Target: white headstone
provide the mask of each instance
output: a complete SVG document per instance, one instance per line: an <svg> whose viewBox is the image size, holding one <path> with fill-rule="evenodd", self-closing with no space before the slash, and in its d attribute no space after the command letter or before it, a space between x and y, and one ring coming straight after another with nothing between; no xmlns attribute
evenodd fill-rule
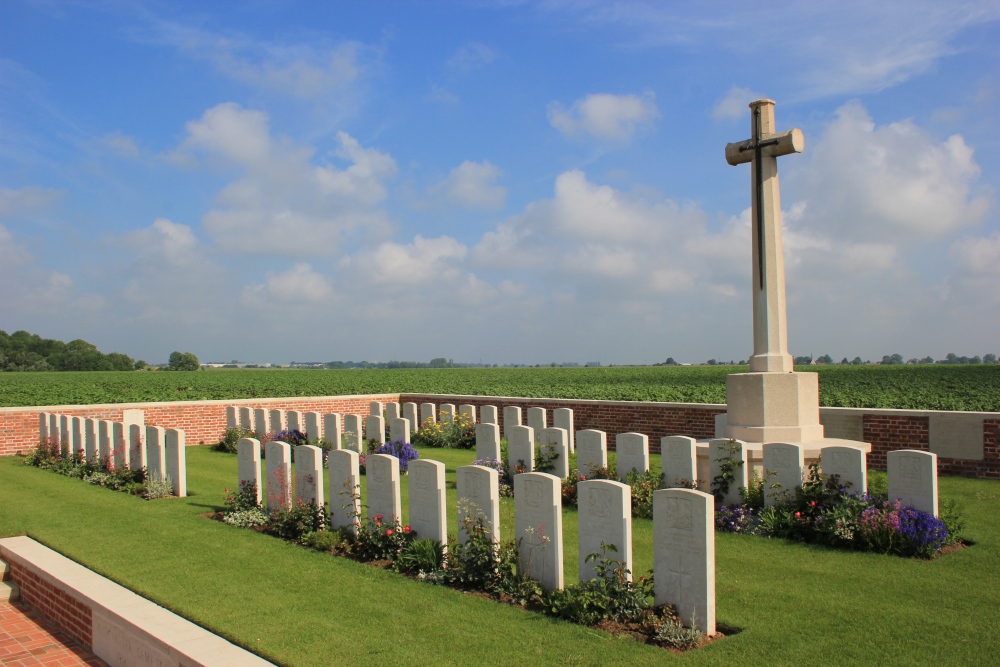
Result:
<svg viewBox="0 0 1000 667"><path fill-rule="evenodd" d="M458 466L456 481L458 505L458 534L460 542L464 544L467 540L467 535L463 527L463 519L467 516L476 517L480 512L485 519L486 529L492 531L494 543L500 543L499 474L497 470L481 466Z"/></svg>
<svg viewBox="0 0 1000 667"><path fill-rule="evenodd" d="M84 445L85 457L89 460L97 456L98 448L98 420L94 418L88 418L84 420Z"/></svg>
<svg viewBox="0 0 1000 667"><path fill-rule="evenodd" d="M905 505L938 517L938 499L937 454L918 450L895 450L887 453L888 494L889 500L898 499Z"/></svg>
<svg viewBox="0 0 1000 667"><path fill-rule="evenodd" d="M305 433L309 441L314 442L318 442L322 436L321 425L321 418L318 412L311 411L304 413Z"/></svg>
<svg viewBox="0 0 1000 667"><path fill-rule="evenodd" d="M238 410L238 418L240 426L248 430L253 430L253 410L249 407L242 406Z"/></svg>
<svg viewBox="0 0 1000 667"><path fill-rule="evenodd" d="M419 430L420 424L418 408L417 404L412 402L403 403L403 417L409 420L411 432L411 434Z"/></svg>
<svg viewBox="0 0 1000 667"><path fill-rule="evenodd" d="M568 408L557 408L553 410L553 416L552 423L553 427L563 429L567 431L569 452L575 452L575 438L574 413L572 409Z"/></svg>
<svg viewBox="0 0 1000 667"><path fill-rule="evenodd" d="M634 470L640 474L649 471L649 451L648 436L638 433L631 432L616 435L617 476L620 481L625 481L628 473Z"/></svg>
<svg viewBox="0 0 1000 667"><path fill-rule="evenodd" d="M323 460L323 450L316 446L310 445L301 445L295 447L295 470L296 474L295 501L320 507L323 505L325 498L323 486L324 471Z"/></svg>
<svg viewBox="0 0 1000 667"><path fill-rule="evenodd" d="M384 404L379 401L372 401L369 405L369 416L375 416L382 417L384 412Z"/></svg>
<svg viewBox="0 0 1000 667"><path fill-rule="evenodd" d="M267 507L271 510L282 508L291 508L292 498L291 462L291 445L280 441L271 441L266 444L265 452L267 476L266 484L267 488Z"/></svg>
<svg viewBox="0 0 1000 667"><path fill-rule="evenodd" d="M436 406L432 403L422 403L420 406L420 426L422 427L428 420L432 423L436 423L437 419Z"/></svg>
<svg viewBox="0 0 1000 667"><path fill-rule="evenodd" d="M494 423L478 423L475 428L476 450L476 460L501 460L501 451L499 431L499 426Z"/></svg>
<svg viewBox="0 0 1000 667"><path fill-rule="evenodd" d="M441 405L439 409L441 424L453 422L456 412L456 408L454 404L447 403Z"/></svg>
<svg viewBox="0 0 1000 667"><path fill-rule="evenodd" d="M259 437L269 432L269 414L267 410L262 408L257 408L253 410L254 424L253 430Z"/></svg>
<svg viewBox="0 0 1000 667"><path fill-rule="evenodd" d="M607 467L607 446L606 433L599 430L584 430L576 432L577 454L577 466L580 473L588 477L597 469Z"/></svg>
<svg viewBox="0 0 1000 667"><path fill-rule="evenodd" d="M401 520L400 485L399 460L393 456L385 454L370 454L366 459L368 517L382 516L384 522L389 522L393 519Z"/></svg>
<svg viewBox="0 0 1000 667"><path fill-rule="evenodd" d="M400 407L398 403L393 402L385 403L385 416L388 422L393 419L400 418Z"/></svg>
<svg viewBox="0 0 1000 667"><path fill-rule="evenodd" d="M540 453L553 459L551 463L555 466L553 473L561 479L566 479L569 475L569 458L568 435L565 429L552 427L542 429L538 438Z"/></svg>
<svg viewBox="0 0 1000 667"><path fill-rule="evenodd" d="M666 436L661 439L661 465L664 475L663 484L665 488L690 488L690 485L697 482L697 447L695 438L680 436Z"/></svg>
<svg viewBox="0 0 1000 667"><path fill-rule="evenodd" d="M694 626L707 636L715 633L715 561L714 500L711 495L696 490L682 489L656 490L653 495L654 589L654 601L656 605L668 603L675 607L682 622L687 624L694 620Z"/></svg>
<svg viewBox="0 0 1000 667"><path fill-rule="evenodd" d="M273 409L269 411L269 433L278 433L286 429L287 420L285 410L281 409Z"/></svg>
<svg viewBox="0 0 1000 667"><path fill-rule="evenodd" d="M98 456L103 461L107 461L111 459L113 448L113 423L109 420L98 420Z"/></svg>
<svg viewBox="0 0 1000 667"><path fill-rule="evenodd" d="M288 410L285 415L287 431L297 431L301 433L305 433L305 428L302 411Z"/></svg>
<svg viewBox="0 0 1000 667"><path fill-rule="evenodd" d="M528 426L512 426L507 429L508 449L508 461L513 475L517 465L522 465L527 473L534 470L535 446L535 437L533 429Z"/></svg>
<svg viewBox="0 0 1000 667"><path fill-rule="evenodd" d="M348 414L344 418L343 448L358 452L359 454L365 452L363 433L363 419L361 415L355 414Z"/></svg>
<svg viewBox="0 0 1000 667"><path fill-rule="evenodd" d="M480 407L480 423L489 424L495 424L499 425L497 406L488 405Z"/></svg>
<svg viewBox="0 0 1000 667"><path fill-rule="evenodd" d="M595 562L586 562L587 556L594 553L600 554L602 543L616 546L617 552L608 552L605 557L625 562L630 569L634 567L632 556L632 531L631 488L626 484L609 480L590 480L578 482L578 556L580 582L596 578Z"/></svg>
<svg viewBox="0 0 1000 667"><path fill-rule="evenodd" d="M408 443L410 442L410 429L409 420L402 418L393 418L389 420L390 440L393 441L400 441Z"/></svg>
<svg viewBox="0 0 1000 667"><path fill-rule="evenodd" d="M360 504L360 491L359 454L355 451L348 449L331 450L328 457L329 479L329 506L331 525L333 529L350 528L355 534L358 528L357 523L361 515Z"/></svg>
<svg viewBox="0 0 1000 667"><path fill-rule="evenodd" d="M721 413L714 416L714 438L726 438L728 429L728 413Z"/></svg>
<svg viewBox="0 0 1000 667"><path fill-rule="evenodd" d="M327 443L334 449L342 449L342 435L343 431L341 415L336 413L327 413L323 415L323 436Z"/></svg>
<svg viewBox="0 0 1000 667"><path fill-rule="evenodd" d="M471 404L463 404L459 406L459 414L465 416L469 422L475 424L476 422L476 406Z"/></svg>
<svg viewBox="0 0 1000 667"><path fill-rule="evenodd" d="M166 472L173 485L173 494L178 497L186 497L186 438L184 430L174 429L167 429L165 435L165 446Z"/></svg>
<svg viewBox="0 0 1000 667"><path fill-rule="evenodd" d="M707 485L714 495L718 487L721 496L716 497L717 502L725 505L742 503L738 488L748 486L748 471L746 449L745 443L739 440L721 439L712 439L709 443L709 477ZM722 475L722 466L730 457L738 464L733 472L735 479L729 481L728 489L725 493L721 493L721 488L715 480Z"/></svg>
<svg viewBox="0 0 1000 667"><path fill-rule="evenodd" d="M821 451L821 470L825 475L838 475L842 487L846 487L849 494L867 492L867 477L866 454L862 450L850 447L823 447Z"/></svg>
<svg viewBox="0 0 1000 667"><path fill-rule="evenodd" d="M540 431L547 427L546 408L538 407L531 407L527 409L526 421L527 426L533 428L536 435L539 435Z"/></svg>
<svg viewBox="0 0 1000 667"><path fill-rule="evenodd" d="M60 415L54 413L49 415L48 437L50 442L54 441L57 445L62 442L60 426L61 422Z"/></svg>
<svg viewBox="0 0 1000 667"><path fill-rule="evenodd" d="M447 524L445 464L432 460L419 459L408 463L409 491L409 525L419 539L433 539L447 546Z"/></svg>
<svg viewBox="0 0 1000 667"><path fill-rule="evenodd" d="M130 451L128 430L122 422L114 422L112 429L112 454L113 464L116 469L122 469L129 468L129 455Z"/></svg>
<svg viewBox="0 0 1000 667"><path fill-rule="evenodd" d="M520 407L516 406L508 406L503 408L503 433L505 438L510 439L510 428L514 426L522 426L522 412Z"/></svg>
<svg viewBox="0 0 1000 667"><path fill-rule="evenodd" d="M236 406L227 406L225 410L226 412L226 429L232 429L237 427L239 423L238 412Z"/></svg>
<svg viewBox="0 0 1000 667"><path fill-rule="evenodd" d="M557 477L546 473L525 473L514 475L515 519L515 537L520 540L518 548L518 570L520 574L538 580L546 590L562 589L564 585L563 560L561 480Z"/></svg>
<svg viewBox="0 0 1000 667"><path fill-rule="evenodd" d="M796 444L774 443L765 443L763 447L764 484L765 506L770 506L783 498L794 498L794 489L802 484L805 466L802 447ZM776 485L775 489L770 487Z"/></svg>
<svg viewBox="0 0 1000 667"><path fill-rule="evenodd" d="M365 419L365 441L375 441L377 447L384 445L386 441L384 417L380 416L370 416Z"/></svg>
<svg viewBox="0 0 1000 667"><path fill-rule="evenodd" d="M147 451L145 439L145 430L143 426L134 423L129 425L129 442L128 446L129 450L129 464L132 470L138 470L146 466L146 457Z"/></svg>
<svg viewBox="0 0 1000 667"><path fill-rule="evenodd" d="M165 438L165 428L158 426L146 426L146 439L147 453L146 457L147 465L147 478L153 480L164 481L166 473Z"/></svg>
<svg viewBox="0 0 1000 667"><path fill-rule="evenodd" d="M256 495L258 504L262 501L261 456L259 440L251 438L240 438L237 444L238 466L238 484L241 488L245 484L254 484L256 488Z"/></svg>
<svg viewBox="0 0 1000 667"><path fill-rule="evenodd" d="M84 451L84 423L82 417L72 416L69 421L70 429L70 439L69 441L70 451L72 455L82 454Z"/></svg>
<svg viewBox="0 0 1000 667"><path fill-rule="evenodd" d="M39 415L39 443L48 443L49 425L50 413L42 412Z"/></svg>

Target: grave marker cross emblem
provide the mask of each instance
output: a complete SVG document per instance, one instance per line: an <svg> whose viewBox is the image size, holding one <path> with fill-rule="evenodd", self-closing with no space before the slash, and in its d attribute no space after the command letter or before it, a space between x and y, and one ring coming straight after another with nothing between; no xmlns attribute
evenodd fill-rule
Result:
<svg viewBox="0 0 1000 667"><path fill-rule="evenodd" d="M751 139L740 142L727 144L725 152L727 161L731 166L751 162L754 287L753 313L754 321L754 353L750 360L750 372L792 372L792 360L787 351L787 334L780 200L776 157L801 152L805 146L801 130L795 129L782 133L774 132L774 100L762 99L751 103Z"/></svg>

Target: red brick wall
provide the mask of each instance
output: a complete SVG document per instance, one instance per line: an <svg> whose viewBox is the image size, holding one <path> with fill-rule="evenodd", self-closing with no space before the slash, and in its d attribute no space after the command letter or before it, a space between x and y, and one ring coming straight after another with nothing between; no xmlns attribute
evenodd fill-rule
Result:
<svg viewBox="0 0 1000 667"><path fill-rule="evenodd" d="M144 411L146 425L184 430L187 445L216 443L226 428L226 406L308 411L368 414L370 401L377 400L385 402L396 401L399 394L384 395L333 397L293 397L281 399L171 403L167 402L120 405L37 407L14 411L0 412L0 456L27 452L37 446L39 429L38 414L43 411L74 416L121 421L124 408L138 408Z"/></svg>
<svg viewBox="0 0 1000 667"><path fill-rule="evenodd" d="M9 562L11 579L19 586L21 598L30 606L67 633L88 650L92 650L92 613L89 607L36 575L16 562Z"/></svg>

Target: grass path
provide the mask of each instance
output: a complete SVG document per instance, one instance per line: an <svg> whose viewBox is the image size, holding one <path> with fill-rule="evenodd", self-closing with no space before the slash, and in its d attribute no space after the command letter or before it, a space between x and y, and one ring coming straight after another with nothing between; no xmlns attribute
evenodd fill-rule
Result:
<svg viewBox="0 0 1000 667"><path fill-rule="evenodd" d="M188 618L276 662L289 665L372 664L425 665L626 665L693 664L841 665L994 664L1000 652L1000 521L1000 482L942 477L940 491L965 505L973 547L931 562L844 552L775 540L729 535L717 535L718 621L743 631L696 652L677 655L386 572L205 519L202 515L220 508L224 488L234 486L236 457L193 446L188 452L190 498L148 502L22 465L15 457L0 458L0 535L26 534ZM651 524L638 519L633 526L636 572L651 567ZM567 581L576 575L576 515L568 510L564 518ZM471 451L423 450L422 456L445 462L453 486L456 466L472 462ZM505 537L512 521L512 502L505 500L502 515ZM454 488L449 491L449 524L455 526Z"/></svg>

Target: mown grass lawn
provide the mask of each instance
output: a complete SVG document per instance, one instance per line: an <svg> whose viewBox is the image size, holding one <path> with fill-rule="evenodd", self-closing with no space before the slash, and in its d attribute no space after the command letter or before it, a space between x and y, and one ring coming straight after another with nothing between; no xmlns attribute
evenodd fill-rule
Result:
<svg viewBox="0 0 1000 667"><path fill-rule="evenodd" d="M737 535L717 535L718 622L741 631L700 650L679 655L417 581L203 518L221 507L224 487L233 487L236 477L236 456L194 446L188 449L189 498L148 502L26 466L17 457L0 458L0 536L26 534L188 618L280 664L297 665L512 665L766 664L771 665L995 665L1000 651L1000 521L1000 483L949 477L940 479L941 494L958 499L965 507L972 547L930 562L854 553ZM473 452L424 449L421 456L443 461L448 468L450 525L455 526L454 489L455 467L472 462ZM651 523L634 521L635 571L644 572L652 563ZM576 512L567 511L564 518L567 581L576 576ZM509 538L513 515L512 501L503 501L503 535ZM408 491L403 477L404 507Z"/></svg>

